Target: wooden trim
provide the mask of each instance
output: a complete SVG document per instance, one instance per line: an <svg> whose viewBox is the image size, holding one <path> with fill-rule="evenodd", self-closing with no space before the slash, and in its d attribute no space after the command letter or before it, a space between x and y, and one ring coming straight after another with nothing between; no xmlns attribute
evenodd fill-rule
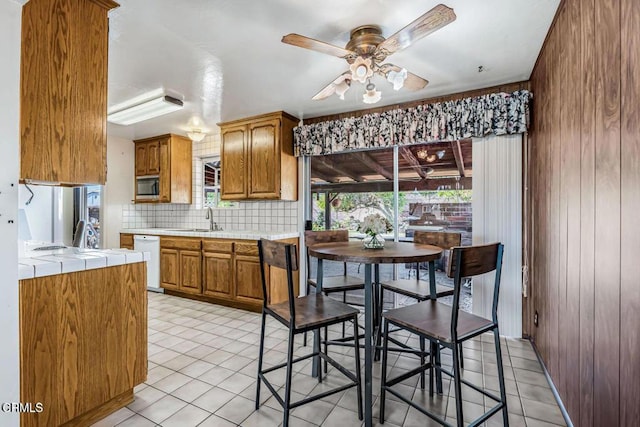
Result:
<svg viewBox="0 0 640 427"><path fill-rule="evenodd" d="M61 425L61 427L83 426L87 426L91 425L133 402L134 400L134 392L132 388L88 412Z"/></svg>
<svg viewBox="0 0 640 427"><path fill-rule="evenodd" d="M321 116L304 119L304 124L307 125L322 122L354 117L359 117L367 114L378 113L391 110L413 108L420 105L449 101L501 92L505 92L509 93L520 90L529 90L530 86L529 81L517 82L460 92L452 94L429 98L424 99L374 108Z"/></svg>
<svg viewBox="0 0 640 427"><path fill-rule="evenodd" d="M95 4L107 10L110 10L116 8L120 6L120 4L115 2L116 1L108 0L88 0Z"/></svg>
<svg viewBox="0 0 640 427"><path fill-rule="evenodd" d="M275 112L267 113L254 116L231 120L222 122L216 124L220 127L234 125L249 124L249 122L259 121L266 119L274 119L275 117L282 118L287 118L297 123L300 120L296 117L283 111L277 111Z"/></svg>
<svg viewBox="0 0 640 427"><path fill-rule="evenodd" d="M543 53L547 48L549 41L551 35L555 28L561 11L565 7L566 0L560 0L559 4L553 19L542 45L533 68L529 79L531 80L531 78L538 67L542 57Z"/></svg>
<svg viewBox="0 0 640 427"><path fill-rule="evenodd" d="M465 170L465 166L460 144L460 140L451 141L451 148L454 155L455 161L460 177L462 178L466 177Z"/></svg>
<svg viewBox="0 0 640 427"><path fill-rule="evenodd" d="M262 301L256 300L256 303L249 303L246 299L241 301L236 299L232 300L225 298L221 298L196 294L190 294L165 288L165 294L189 299L221 305L255 312L261 312L262 306Z"/></svg>

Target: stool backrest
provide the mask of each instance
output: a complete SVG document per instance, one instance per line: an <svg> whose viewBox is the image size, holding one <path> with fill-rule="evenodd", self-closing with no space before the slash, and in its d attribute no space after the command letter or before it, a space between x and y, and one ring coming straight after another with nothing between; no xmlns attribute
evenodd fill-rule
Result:
<svg viewBox="0 0 640 427"><path fill-rule="evenodd" d="M447 250L455 246L461 246L461 233L457 232L433 232L416 230L413 235L414 243L432 245Z"/></svg>
<svg viewBox="0 0 640 427"><path fill-rule="evenodd" d="M319 231L305 230L305 243L307 248L316 244L324 243L345 242L349 242L349 232L345 229L340 229L336 230L327 230ZM310 259L308 250L306 255L307 267L307 280L311 277ZM346 275L346 262L344 263L344 270L343 274Z"/></svg>
<svg viewBox="0 0 640 427"><path fill-rule="evenodd" d="M268 266L272 268L279 268L285 270L287 275L288 297L289 308L292 325L295 318L294 293L293 271L298 271L298 262L296 245L287 243L271 241L266 239L261 239L258 244L261 272L261 278L263 294L263 307L267 307L269 299L266 272Z"/></svg>
<svg viewBox="0 0 640 427"><path fill-rule="evenodd" d="M492 243L492 244L473 246L459 247L453 247L449 261L447 275L454 279L454 288L452 316L452 337L456 337L460 293L463 279L495 271L492 317L493 322L497 324L497 311L504 245L500 243Z"/></svg>

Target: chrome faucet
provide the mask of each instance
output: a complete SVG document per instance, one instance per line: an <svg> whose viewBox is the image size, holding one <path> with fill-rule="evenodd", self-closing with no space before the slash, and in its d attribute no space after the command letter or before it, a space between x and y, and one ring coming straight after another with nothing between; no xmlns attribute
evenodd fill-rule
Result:
<svg viewBox="0 0 640 427"><path fill-rule="evenodd" d="M222 231L222 229L213 219L213 215L212 208L208 206L206 214L206 219L210 220L209 221L209 231Z"/></svg>

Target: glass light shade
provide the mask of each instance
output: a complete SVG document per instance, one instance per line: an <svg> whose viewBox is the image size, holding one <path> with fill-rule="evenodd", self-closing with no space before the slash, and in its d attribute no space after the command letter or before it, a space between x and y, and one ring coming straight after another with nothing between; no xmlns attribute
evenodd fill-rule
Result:
<svg viewBox="0 0 640 427"><path fill-rule="evenodd" d="M407 70L404 68L397 72L392 70L387 75L387 80L394 85L393 87L396 91L402 88L407 77Z"/></svg>
<svg viewBox="0 0 640 427"><path fill-rule="evenodd" d="M187 133L187 135L192 141L196 142L200 142L205 138L206 134L199 129L195 129Z"/></svg>
<svg viewBox="0 0 640 427"><path fill-rule="evenodd" d="M374 84L370 83L366 86L366 91L363 95L363 102L367 104L373 104L379 102L381 99L381 92L376 90Z"/></svg>
<svg viewBox="0 0 640 427"><path fill-rule="evenodd" d="M350 87L349 82L348 84L347 80L343 80L342 82L336 85L335 86L335 92L339 97L342 100L344 100L344 95L346 92Z"/></svg>

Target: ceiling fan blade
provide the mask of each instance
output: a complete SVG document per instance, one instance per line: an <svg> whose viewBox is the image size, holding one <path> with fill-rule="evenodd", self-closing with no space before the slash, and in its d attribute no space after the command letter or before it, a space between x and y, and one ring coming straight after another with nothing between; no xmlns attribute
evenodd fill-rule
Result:
<svg viewBox="0 0 640 427"><path fill-rule="evenodd" d="M452 8L439 4L411 23L379 44L376 50L388 56L407 47L416 41L430 34L452 22L457 18Z"/></svg>
<svg viewBox="0 0 640 427"><path fill-rule="evenodd" d="M288 34L283 37L281 41L287 44L308 49L322 53L342 58L352 55L356 55L355 52L345 49L320 41L304 36L297 34Z"/></svg>
<svg viewBox="0 0 640 427"><path fill-rule="evenodd" d="M325 87L319 92L313 96L312 100L322 100L328 98L336 92L337 88L341 84L346 81L347 85L350 85L351 81L351 72L347 71L339 76Z"/></svg>
<svg viewBox="0 0 640 427"><path fill-rule="evenodd" d="M407 76L402 87L412 91L416 91L422 89L429 83L428 80L422 78L412 73L407 71ZM386 78L388 73L391 71L399 72L403 69L396 65L387 63L379 66L377 72Z"/></svg>

